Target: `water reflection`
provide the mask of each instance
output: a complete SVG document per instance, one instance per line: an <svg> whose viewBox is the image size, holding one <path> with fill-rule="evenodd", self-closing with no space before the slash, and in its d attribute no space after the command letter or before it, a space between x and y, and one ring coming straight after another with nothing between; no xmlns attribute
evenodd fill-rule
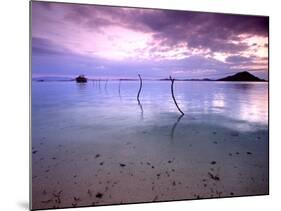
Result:
<svg viewBox="0 0 281 211"><path fill-rule="evenodd" d="M263 95L257 96L253 95L249 95L247 101L243 101L243 103L241 103L238 110L240 119L251 122L267 122L268 118L268 116L267 112L263 112L268 110L268 102L267 95Z"/></svg>
<svg viewBox="0 0 281 211"><path fill-rule="evenodd" d="M212 106L215 108L221 108L225 107L225 98L223 93L215 93L213 96L212 102Z"/></svg>
<svg viewBox="0 0 281 211"><path fill-rule="evenodd" d="M268 118L268 84L261 82L257 83L249 82L204 82L199 83L192 82L190 83L181 83L179 88L182 95L182 102L184 102L186 106L186 112L193 113L220 114L237 120L241 120L250 122L255 123L267 124ZM187 92L187 89L192 91Z"/></svg>
<svg viewBox="0 0 281 211"><path fill-rule="evenodd" d="M111 81L107 84L108 94L102 89L99 93L98 81L94 81L98 87L94 88L89 84L78 84L71 82L32 83L32 145L34 152L32 158L32 175L38 177L33 180L33 194L39 203L43 200L49 199L49 195L42 194L42 190L46 189L52 195L52 190L63 190L63 193L72 193L75 188L75 195L92 201L92 197L84 197L88 190L106 190L110 180L123 190L121 195L131 200L131 190L141 190L140 196L147 196L150 201L152 197L147 193L166 193L169 198L183 194L190 198L194 197L194 193L199 194L202 198L213 197L212 192L222 193L230 197L229 193L244 195L267 193L268 170L267 145L268 136L266 127L267 121L267 84L263 83L246 86L234 85L230 83L202 82L180 82L176 84L175 94L180 107L184 109L185 116L180 116L171 97L170 82L146 82L143 88L141 101L136 102L136 95L139 86L138 82L122 82L122 101L119 100L121 93L117 94L120 86L120 81ZM107 192L101 192L105 194L102 202L108 203L121 200L118 194L108 201ZM73 194L63 195L67 203L72 202ZM215 190L207 192L201 181L206 178L207 187ZM156 190L151 192L151 185L157 178ZM257 124L264 124L252 133ZM93 170L98 176L93 181ZM252 131L240 132L245 128ZM121 161L126 166L120 167ZM212 177L208 178L208 172Z"/></svg>
<svg viewBox="0 0 281 211"><path fill-rule="evenodd" d="M137 102L138 100L138 105L140 109L141 113L141 119L142 121L144 117L143 112L143 108L141 103L138 99Z"/></svg>
<svg viewBox="0 0 281 211"><path fill-rule="evenodd" d="M255 85L259 85L257 84L261 82L254 83L256 82L237 82L235 83L229 83L228 86L234 88L234 89L238 89L244 91L250 90L250 89L254 88ZM225 83L227 83L226 81Z"/></svg>
<svg viewBox="0 0 281 211"><path fill-rule="evenodd" d="M85 83L76 83L76 87L77 86L79 91L83 93L87 92L87 84Z"/></svg>
<svg viewBox="0 0 281 211"><path fill-rule="evenodd" d="M81 117L87 117L90 124L98 121L104 124L108 121L112 122L116 120L115 124L126 124L130 125L139 124L136 121L136 111L140 110L140 116L137 120L144 119L144 111L145 113L145 122L158 122L161 124L171 125L170 119L160 115L164 113L178 114L170 93L170 82L148 81L144 84L142 92L142 103L136 104L135 97L139 87L139 83L132 81L122 81L121 87L121 80L117 81L111 81L106 85L108 92L100 91L100 79L93 82L95 88L86 84L78 84L70 82L53 82L39 83L33 82L33 87L32 91L34 108L39 110L35 110L35 114L42 112L42 118L44 119L46 115L43 111L47 109L62 116L68 111L67 115L79 113ZM175 95L180 106L186 114L190 116L201 115L218 115L235 120L233 124L238 121L246 123L267 125L268 119L268 83L241 83L201 82L177 82L175 89ZM171 137L174 137L175 130L181 119L175 121L172 127ZM208 118L201 120L209 122ZM216 124L222 123L214 120ZM121 99L121 91L122 93L122 102ZM104 89L105 84L102 84ZM142 106L145 102L145 107Z"/></svg>
<svg viewBox="0 0 281 211"><path fill-rule="evenodd" d="M118 94L121 101L122 96L121 98L121 79L119 80L118 89Z"/></svg>
<svg viewBox="0 0 281 211"><path fill-rule="evenodd" d="M180 121L184 115L180 115L177 119L175 123L174 123L172 128L171 131L170 135L172 143L174 139L174 136L175 130Z"/></svg>

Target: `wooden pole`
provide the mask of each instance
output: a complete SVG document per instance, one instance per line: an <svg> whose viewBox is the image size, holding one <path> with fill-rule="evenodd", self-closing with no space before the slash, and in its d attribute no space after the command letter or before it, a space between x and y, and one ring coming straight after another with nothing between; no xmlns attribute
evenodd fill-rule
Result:
<svg viewBox="0 0 281 211"><path fill-rule="evenodd" d="M175 78L174 80L170 75L171 85L171 91L173 100L177 108L182 115L184 115L184 113L179 107L174 96L174 92L173 88L174 82Z"/></svg>
<svg viewBox="0 0 281 211"><path fill-rule="evenodd" d="M140 85L139 90L137 95L137 99L139 102L139 96L141 92L142 86L142 79L139 73L138 76L140 80Z"/></svg>
<svg viewBox="0 0 281 211"><path fill-rule="evenodd" d="M119 84L118 91L120 97L121 87L121 79L119 79Z"/></svg>

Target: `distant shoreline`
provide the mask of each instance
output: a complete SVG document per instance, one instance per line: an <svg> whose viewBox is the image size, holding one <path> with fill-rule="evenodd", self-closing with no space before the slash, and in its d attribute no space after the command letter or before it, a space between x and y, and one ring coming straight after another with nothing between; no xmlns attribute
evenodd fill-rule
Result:
<svg viewBox="0 0 281 211"><path fill-rule="evenodd" d="M232 75L217 79L211 79L207 78L199 79L173 79L176 81L218 81L243 82L268 82L268 80L261 79L257 77L246 71L242 71L244 72L239 72L233 75ZM31 79L39 82L50 81L76 81L76 79L75 78L71 78L47 77L37 77L39 78L35 78ZM137 78L123 78L115 79L87 78L83 75L84 79L90 81L139 81L139 79ZM170 81L170 78L150 79L145 79L145 78L142 80L149 81Z"/></svg>
<svg viewBox="0 0 281 211"><path fill-rule="evenodd" d="M266 83L270 82L268 80L254 81L240 81L236 80L231 81L227 80L215 80L209 79L211 80L197 79L175 79L175 81L185 81L198 82L196 81L203 82L268 82ZM32 81L41 82L75 82L75 79L41 79L33 78ZM91 82L98 81L96 82L101 81L139 81L139 79L88 79L88 81L93 81ZM143 79L143 81L170 81L170 79Z"/></svg>

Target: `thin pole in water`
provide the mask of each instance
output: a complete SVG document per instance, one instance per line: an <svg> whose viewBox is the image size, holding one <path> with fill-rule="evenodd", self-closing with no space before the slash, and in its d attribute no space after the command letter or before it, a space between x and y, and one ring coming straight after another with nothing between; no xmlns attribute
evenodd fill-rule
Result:
<svg viewBox="0 0 281 211"><path fill-rule="evenodd" d="M139 102L139 96L141 92L142 86L142 79L139 73L138 76L140 80L140 85L139 90L137 95L137 99Z"/></svg>
<svg viewBox="0 0 281 211"><path fill-rule="evenodd" d="M123 79L119 79L119 84L118 91L120 97L121 87L121 80Z"/></svg>
<svg viewBox="0 0 281 211"><path fill-rule="evenodd" d="M173 100L177 108L182 115L184 115L184 113L179 107L176 101L174 94L174 93L173 87L174 83L175 78L174 80L170 75L171 85L171 91Z"/></svg>

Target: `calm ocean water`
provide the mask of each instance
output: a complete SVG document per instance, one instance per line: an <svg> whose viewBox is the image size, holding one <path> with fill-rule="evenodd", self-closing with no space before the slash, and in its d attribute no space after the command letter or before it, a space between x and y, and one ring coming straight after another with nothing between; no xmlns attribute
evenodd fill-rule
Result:
<svg viewBox="0 0 281 211"><path fill-rule="evenodd" d="M268 193L268 83L238 82L175 82L175 95L179 105L186 114L181 118L172 100L169 81L144 81L139 104L136 99L139 83L132 81L122 81L119 88L119 81L81 84L73 82L40 82L32 81L32 176L33 206L39 208L56 206L69 207L73 206L73 197L80 197L79 205L126 203L163 200L203 198L262 194ZM49 194L62 189L64 196L61 204L47 204ZM88 190L101 192L104 197L93 200L86 195Z"/></svg>
<svg viewBox="0 0 281 211"><path fill-rule="evenodd" d="M158 82L144 81L143 89L140 98L140 106L136 99L139 83L135 82L122 81L119 89L119 82L114 81L104 82L99 83L90 82L86 84L77 84L73 82L33 82L32 89L32 111L34 135L38 134L36 129L44 127L47 131L48 127L58 130L64 129L70 135L74 128L78 129L93 125L102 125L110 127L116 125L130 126L152 122L156 124L170 124L179 114L172 100L170 90L170 82ZM177 101L181 108L185 113L187 117L196 117L205 122L237 128L244 130L254 130L256 126L267 126L268 118L268 83L238 82L175 82L175 93ZM219 119L225 122L217 121Z"/></svg>

